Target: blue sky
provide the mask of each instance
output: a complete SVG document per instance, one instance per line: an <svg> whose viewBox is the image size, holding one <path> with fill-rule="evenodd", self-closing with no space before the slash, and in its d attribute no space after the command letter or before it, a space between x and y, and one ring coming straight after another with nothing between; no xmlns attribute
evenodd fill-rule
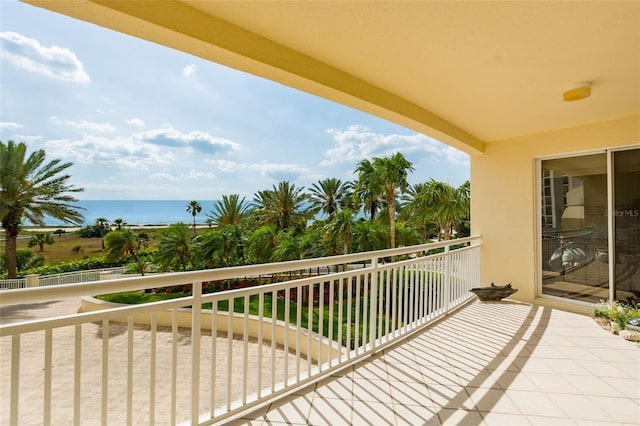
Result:
<svg viewBox="0 0 640 426"><path fill-rule="evenodd" d="M250 199L257 192L285 180L306 188L324 178L354 179L353 170L360 159L402 152L417 169L409 176L409 183L414 184L433 178L458 186L469 178L469 156L424 135L353 109L235 70L189 55L90 24L11 0L0 0L0 139L27 143L30 149L45 149L48 159L58 158L75 163L69 170L74 184L85 189L78 199L219 199L222 194L237 193Z"/></svg>

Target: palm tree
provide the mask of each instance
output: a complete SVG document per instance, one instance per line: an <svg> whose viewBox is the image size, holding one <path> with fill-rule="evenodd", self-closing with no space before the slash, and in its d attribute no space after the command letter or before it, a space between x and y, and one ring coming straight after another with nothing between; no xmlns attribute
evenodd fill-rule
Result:
<svg viewBox="0 0 640 426"><path fill-rule="evenodd" d="M292 184L287 181L279 182L277 188L274 184L272 189L261 191L254 196L254 200L257 205L257 209L260 219L263 224L274 224L276 227L276 231L286 230L292 227L295 229L304 227L310 215L309 211L304 208L304 204L307 200L307 195L303 193L304 188L297 188Z"/></svg>
<svg viewBox="0 0 640 426"><path fill-rule="evenodd" d="M275 249L278 244L278 234L275 224L266 224L254 231L249 238L249 250L257 263L265 263L273 260Z"/></svg>
<svg viewBox="0 0 640 426"><path fill-rule="evenodd" d="M369 211L371 223L375 220L377 211L380 207L382 190L379 179L374 168L374 164L369 159L363 159L357 166L355 170L358 174L358 178L354 186L354 197L360 199L363 204L363 209L365 213Z"/></svg>
<svg viewBox="0 0 640 426"><path fill-rule="evenodd" d="M94 223L95 223L96 229L97 227L100 232L101 238L102 248L104 251L105 245L104 240L104 236L109 226L109 221L107 218L101 217L96 219Z"/></svg>
<svg viewBox="0 0 640 426"><path fill-rule="evenodd" d="M28 247L39 246L39 251L43 253L45 244L50 245L54 244L54 240L50 233L46 233L40 232L32 236L28 244Z"/></svg>
<svg viewBox="0 0 640 426"><path fill-rule="evenodd" d="M159 241L156 252L154 257L157 263L164 269L173 269L176 265L180 267L182 271L186 271L188 266L195 270L195 265L193 253L193 242L191 234L189 230L189 226L183 223L176 223L159 231L156 236Z"/></svg>
<svg viewBox="0 0 640 426"><path fill-rule="evenodd" d="M403 193L406 191L409 185L407 179L408 172L414 170L412 164L401 153L397 152L390 157L374 157L372 164L366 164L362 167L363 160L357 170L364 174L366 178L374 188L379 188L381 193L384 197L388 211L390 226L390 248L395 248L396 244L395 233L396 211L396 199L398 192Z"/></svg>
<svg viewBox="0 0 640 426"><path fill-rule="evenodd" d="M36 225L44 226L44 219L45 215L73 224L83 224L84 218L80 212L83 208L70 204L79 201L67 193L82 192L82 188L75 187L68 182L71 175L62 174L72 163L63 163L57 158L45 164L45 150L38 150L27 156L27 146L23 143L16 143L10 140L5 144L0 141L0 220L5 231L6 244L5 249L6 263L8 278L15 278L17 274L17 262L16 257L17 239L21 222L25 219Z"/></svg>
<svg viewBox="0 0 640 426"><path fill-rule="evenodd" d="M128 256L131 256L137 264L139 273L144 276L144 267L138 253L137 249L138 243L136 235L129 229L123 230L116 230L105 235L105 243L107 251L107 259L112 261L122 259Z"/></svg>
<svg viewBox="0 0 640 426"><path fill-rule="evenodd" d="M354 239L355 251L360 252L370 251L388 248L389 238L389 229L379 221L370 222L363 219L358 221L354 225Z"/></svg>
<svg viewBox="0 0 640 426"><path fill-rule="evenodd" d="M329 220L325 226L325 230L324 241L329 244L334 245L334 244L342 249L342 254L348 254L353 240L353 236L354 224L352 215L350 211L346 209L335 212L333 217Z"/></svg>
<svg viewBox="0 0 640 426"><path fill-rule="evenodd" d="M333 178L327 178L311 185L310 192L311 209L316 213L320 212L331 218L336 211L345 207L351 194L349 190L351 185L350 182L343 182L339 179Z"/></svg>
<svg viewBox="0 0 640 426"><path fill-rule="evenodd" d="M116 230L120 231L123 227L127 225L127 223L125 219L121 218L116 218L118 219L115 219L112 225L116 227Z"/></svg>
<svg viewBox="0 0 640 426"><path fill-rule="evenodd" d="M200 203L195 200L193 200L188 203L185 210L193 216L193 228L194 234L196 231L196 216L202 211L202 207Z"/></svg>
<svg viewBox="0 0 640 426"><path fill-rule="evenodd" d="M250 206L246 201L244 197L240 200L238 194L232 194L230 195L222 195L222 200L217 200L214 204L214 208L208 216L210 219L220 227L228 225L239 225L246 216Z"/></svg>
<svg viewBox="0 0 640 426"><path fill-rule="evenodd" d="M452 232L455 224L469 217L470 193L470 182L466 182L457 189L447 183L437 181L430 179L426 184L424 191L424 201L432 216L444 234L444 239L447 240L451 239Z"/></svg>

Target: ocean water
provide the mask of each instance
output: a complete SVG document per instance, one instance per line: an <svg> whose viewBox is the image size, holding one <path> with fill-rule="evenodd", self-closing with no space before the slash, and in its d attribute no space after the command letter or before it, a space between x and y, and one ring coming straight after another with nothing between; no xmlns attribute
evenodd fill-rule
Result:
<svg viewBox="0 0 640 426"><path fill-rule="evenodd" d="M190 200L81 200L73 204L87 209L82 211L86 225L93 224L97 218L103 217L112 222L116 219L121 218L131 225L162 225L183 222L189 224L193 223L193 216L185 210ZM196 223L204 223L214 206L214 200L196 200L202 205L202 210L196 217ZM61 221L53 218L47 217L44 222L49 226L57 226L66 225Z"/></svg>

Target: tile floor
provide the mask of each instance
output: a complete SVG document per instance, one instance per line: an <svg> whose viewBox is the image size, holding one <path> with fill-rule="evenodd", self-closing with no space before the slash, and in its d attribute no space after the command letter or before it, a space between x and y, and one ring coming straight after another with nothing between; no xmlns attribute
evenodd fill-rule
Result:
<svg viewBox="0 0 640 426"><path fill-rule="evenodd" d="M540 306L510 302L480 302L476 301L408 340L383 351L370 360L365 361L236 421L237 425L443 425L640 425L640 347L598 327L590 317Z"/></svg>

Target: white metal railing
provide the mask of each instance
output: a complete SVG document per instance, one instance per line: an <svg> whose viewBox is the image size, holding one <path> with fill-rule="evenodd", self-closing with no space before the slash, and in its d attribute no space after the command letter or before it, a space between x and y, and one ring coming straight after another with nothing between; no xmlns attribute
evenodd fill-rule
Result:
<svg viewBox="0 0 640 426"><path fill-rule="evenodd" d="M0 290L8 290L24 288L26 287L26 278L19 278L15 279L8 279L0 280Z"/></svg>
<svg viewBox="0 0 640 426"><path fill-rule="evenodd" d="M77 424L84 422L107 424L168 423L213 424L235 417L371 355L417 331L472 297L468 290L479 285L479 237L472 237L448 242L317 259L124 279L77 285L53 286L3 292L0 306L33 303L56 299L193 283L191 296L143 305L124 306L0 326L0 396L0 423L54 423ZM291 281L207 294L202 293L203 284L213 280L296 271L364 261L367 266L322 276L307 276ZM184 308L191 308L188 325L178 319ZM428 249L445 248L443 253L426 256ZM381 260L391 257L402 259L388 264ZM169 327L159 325L167 316ZM465 247L450 250L452 244Z"/></svg>
<svg viewBox="0 0 640 426"><path fill-rule="evenodd" d="M32 286L44 286L70 284L97 281L105 278L105 274L109 274L109 279L121 278L125 273L125 267L114 267L112 268L106 268L65 273L40 276L36 276L37 282ZM18 279L8 279L0 280L0 289L14 289L25 288L29 286L29 278L20 278Z"/></svg>

